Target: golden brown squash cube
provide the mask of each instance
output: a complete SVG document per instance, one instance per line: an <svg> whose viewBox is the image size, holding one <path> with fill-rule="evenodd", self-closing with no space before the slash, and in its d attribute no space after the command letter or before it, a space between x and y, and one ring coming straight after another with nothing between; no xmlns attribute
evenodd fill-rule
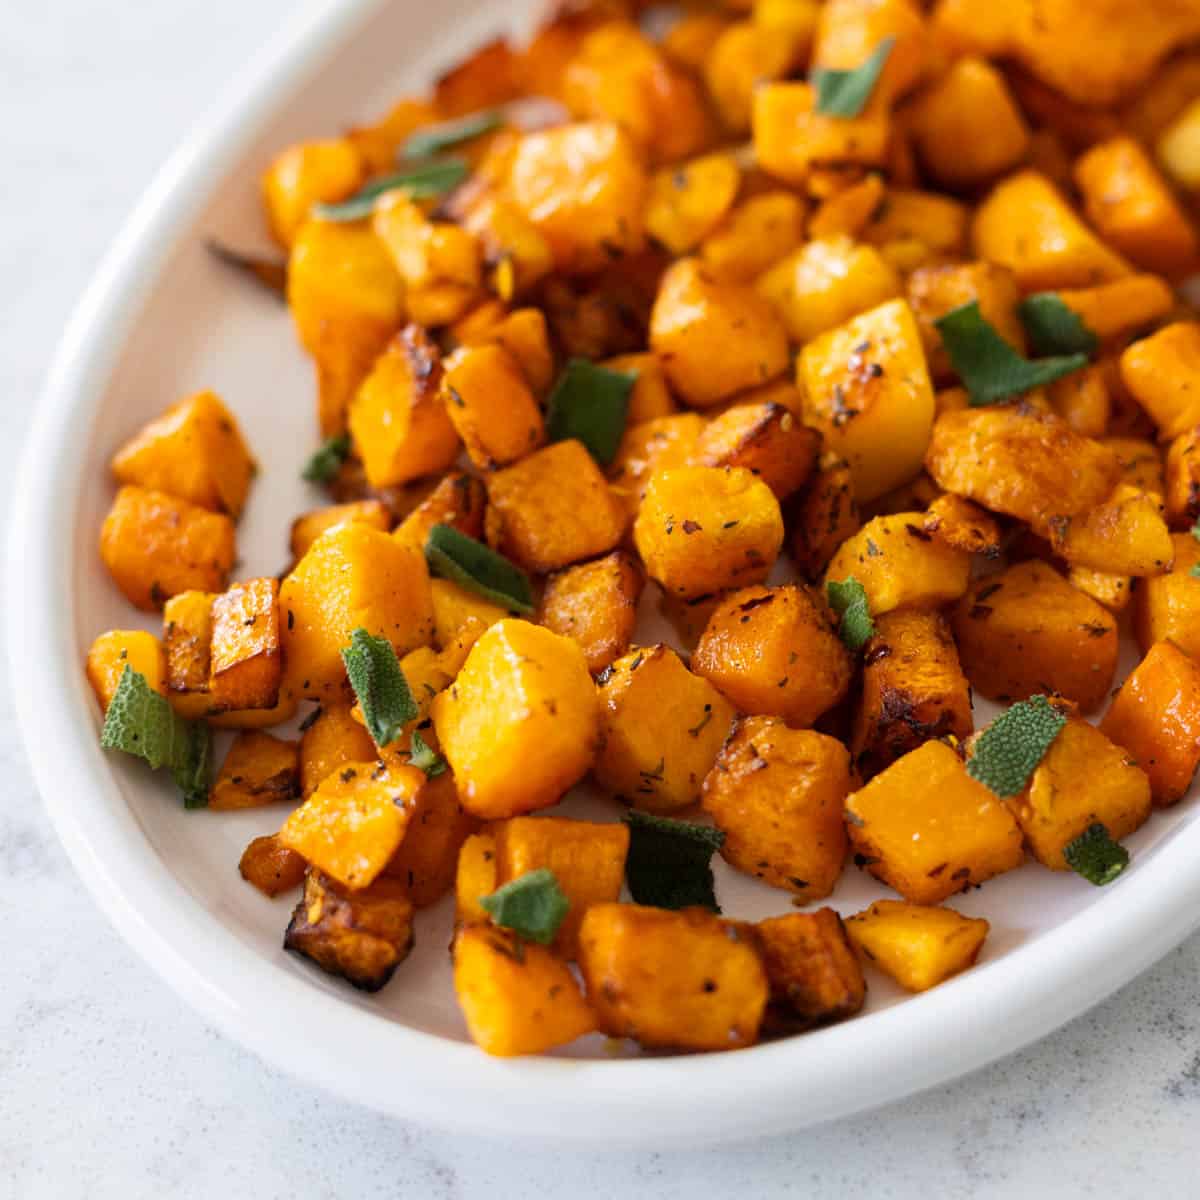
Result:
<svg viewBox="0 0 1200 1200"><path fill-rule="evenodd" d="M613 493L631 520L635 517L651 477L656 471L689 465L694 448L705 426L705 419L696 412L683 412L627 426L610 471Z"/></svg>
<svg viewBox="0 0 1200 1200"><path fill-rule="evenodd" d="M925 991L975 964L990 927L986 920L965 917L951 909L884 900L847 919L844 926L849 939L866 958L911 993Z"/></svg>
<svg viewBox="0 0 1200 1200"><path fill-rule="evenodd" d="M725 1050L753 1044L757 1039L769 992L767 976L749 930L696 907L676 912L630 904L600 904L588 909L580 934L580 965L600 1029L612 1037L632 1037L644 1047L683 1050Z"/></svg>
<svg viewBox="0 0 1200 1200"><path fill-rule="evenodd" d="M392 534L395 540L414 549L423 555L429 532L435 524L447 524L478 540L482 539L487 496L485 487L479 479L465 473L453 472L443 477L430 494L408 514Z"/></svg>
<svg viewBox="0 0 1200 1200"><path fill-rule="evenodd" d="M490 825L495 847L496 886L500 886L532 871L546 868L553 872L570 905L553 943L555 950L568 960L577 957L579 929L587 909L594 904L617 902L622 887L629 842L629 827L623 823L601 823L550 817L518 817Z"/></svg>
<svg viewBox="0 0 1200 1200"><path fill-rule="evenodd" d="M907 302L896 300L866 312L806 344L797 363L797 382L805 394L805 421L821 432L827 447L850 463L858 501L872 500L915 476L920 470L934 423L934 398L917 323Z"/></svg>
<svg viewBox="0 0 1200 1200"><path fill-rule="evenodd" d="M353 717L349 703L330 702L321 706L303 723L298 752L301 796L308 798L326 778L350 764L370 760L377 752L373 742L363 725Z"/></svg>
<svg viewBox="0 0 1200 1200"><path fill-rule="evenodd" d="M326 778L299 808L290 815L278 834L283 845L301 854L310 864L349 889L366 888L376 880L399 846L415 811L417 799L427 777L419 769L392 761L378 760L348 764Z"/></svg>
<svg viewBox="0 0 1200 1200"><path fill-rule="evenodd" d="M386 638L399 655L433 640L433 618L429 579L423 554L366 525L351 523L335 527L320 537L281 584L279 597L285 665L284 688L290 695L337 700L346 696L347 682L341 650L349 645L354 629L361 627L374 636Z"/></svg>
<svg viewBox="0 0 1200 1200"><path fill-rule="evenodd" d="M1188 192L1200 191L1200 155L1196 152L1200 143L1200 104L1193 100L1163 132L1156 144L1158 158L1167 173L1176 184Z"/></svg>
<svg viewBox="0 0 1200 1200"><path fill-rule="evenodd" d="M593 770L598 782L623 802L650 812L668 812L690 805L699 798L703 781L726 737L734 715L732 707L708 681L689 671L675 652L663 644L629 652L601 674L598 681L601 704L601 749Z"/></svg>
<svg viewBox="0 0 1200 1200"><path fill-rule="evenodd" d="M1040 693L1057 693L1075 702L1086 713L1101 705L1112 683L1118 656L1117 622L1107 610L1075 588L1048 564L1034 560L1016 564L1000 574L976 580L954 610L952 624L963 669L975 690L988 698L1009 704Z"/></svg>
<svg viewBox="0 0 1200 1200"><path fill-rule="evenodd" d="M424 908L436 903L453 888L462 844L479 829L479 823L461 804L452 774L447 771L426 781L418 794L414 811L399 847L384 869L381 875L400 881L415 907Z"/></svg>
<svg viewBox="0 0 1200 1200"><path fill-rule="evenodd" d="M274 239L286 249L291 247L300 228L308 221L311 208L316 204L340 202L359 190L364 177L364 162L352 141L348 137L295 144L289 147L276 157L262 176L261 185L268 223Z"/></svg>
<svg viewBox="0 0 1200 1200"><path fill-rule="evenodd" d="M1116 454L1121 470L1121 481L1150 493L1165 496L1167 489L1163 459L1158 448L1153 441L1141 437L1109 436L1101 439L1102 443Z"/></svg>
<svg viewBox="0 0 1200 1200"><path fill-rule="evenodd" d="M1088 512L1053 524L1050 539L1053 550L1070 564L1133 577L1160 575L1169 570L1174 555L1171 537L1163 514L1164 506L1160 495L1147 493L1132 485L1120 484L1107 501Z"/></svg>
<svg viewBox="0 0 1200 1200"><path fill-rule="evenodd" d="M999 524L989 514L969 501L950 493L945 493L932 500L927 507L924 525L925 530L950 546L968 553L983 554L990 558L998 555L1001 549L1002 535Z"/></svg>
<svg viewBox="0 0 1200 1200"><path fill-rule="evenodd" d="M793 561L806 579L815 580L821 576L839 546L861 528L858 506L854 496L852 475L849 465L837 455L827 454L822 457L819 468L792 511L792 525L789 548Z"/></svg>
<svg viewBox="0 0 1200 1200"><path fill-rule="evenodd" d="M1200 543L1191 533L1177 533L1172 535L1174 562L1170 573L1142 580L1135 595L1134 626L1138 640L1144 653L1158 641L1170 640L1192 658L1200 658L1200 579L1194 573L1200 563Z"/></svg>
<svg viewBox="0 0 1200 1200"><path fill-rule="evenodd" d="M920 267L967 257L967 231L969 211L964 204L939 193L893 187L889 190L885 201L879 205L859 236L866 242L878 246L884 259L903 275Z"/></svg>
<svg viewBox="0 0 1200 1200"><path fill-rule="evenodd" d="M519 365L535 394L542 395L549 389L554 373L554 357L550 344L546 318L540 309L532 307L521 308L509 313L502 307L476 328L464 329L461 322L455 329L455 339L462 347L483 344L495 344L505 349ZM471 314L463 320L469 321L475 314Z"/></svg>
<svg viewBox="0 0 1200 1200"><path fill-rule="evenodd" d="M775 190L751 196L732 210L726 219L701 245L699 254L710 275L717 279L749 283L800 245L803 237L804 205L800 198L787 191Z"/></svg>
<svg viewBox="0 0 1200 1200"><path fill-rule="evenodd" d="M282 663L278 604L279 586L274 578L260 578L237 584L212 599L211 622L209 695L211 710L224 711L273 708L278 701L283 667Z"/></svg>
<svg viewBox="0 0 1200 1200"><path fill-rule="evenodd" d="M468 628L477 627L477 635L486 628L507 617L519 614L494 603L445 579L431 579L435 627L435 642L442 647L450 647Z"/></svg>
<svg viewBox="0 0 1200 1200"><path fill-rule="evenodd" d="M628 396L626 426L631 427L645 422L676 413L678 408L667 382L665 371L656 356L648 352L618 355L600 364L610 370L628 373L634 376L634 382Z"/></svg>
<svg viewBox="0 0 1200 1200"><path fill-rule="evenodd" d="M572 439L553 444L488 477L488 497L499 526L499 544L503 553L528 570L541 574L612 551L621 537L625 524L618 504L594 460L580 441Z"/></svg>
<svg viewBox="0 0 1200 1200"><path fill-rule="evenodd" d="M142 675L150 689L161 694L167 694L167 669L164 649L158 638L148 632L139 630L112 630L99 635L90 646L86 662L86 674L102 712L106 712L127 667Z"/></svg>
<svg viewBox="0 0 1200 1200"><path fill-rule="evenodd" d="M1174 439L1200 422L1200 322L1182 321L1173 324L1129 346L1120 357L1121 380L1157 427L1160 441Z"/></svg>
<svg viewBox="0 0 1200 1200"><path fill-rule="evenodd" d="M1159 494L1164 494L1167 522L1172 529L1190 529L1200 518L1200 426L1195 426L1173 438L1167 451L1165 465L1165 480ZM1149 446L1149 453L1154 454L1154 448Z"/></svg>
<svg viewBox="0 0 1200 1200"><path fill-rule="evenodd" d="M754 91L763 83L783 78L802 61L812 34L800 39L751 21L738 21L728 26L716 39L704 61L704 76L707 89L724 127L730 132L743 134L750 129Z"/></svg>
<svg viewBox="0 0 1200 1200"><path fill-rule="evenodd" d="M862 970L838 913L829 907L810 913L792 913L758 922L754 928L771 989L765 1024L769 1033L795 1033L852 1016L860 1011L865 1000L866 986Z"/></svg>
<svg viewBox="0 0 1200 1200"><path fill-rule="evenodd" d="M1113 407L1108 382L1108 373L1102 365L1093 365L1079 370L1052 382L1046 389L1051 408L1076 432L1088 437L1102 437L1108 429ZM1060 292L1059 297L1067 301Z"/></svg>
<svg viewBox="0 0 1200 1200"><path fill-rule="evenodd" d="M784 529L779 503L769 487L745 468L682 467L658 471L651 476L634 524L634 542L649 575L669 593L686 599L765 580L777 557L783 541Z"/></svg>
<svg viewBox="0 0 1200 1200"><path fill-rule="evenodd" d="M924 76L930 65L930 45L921 6L911 0L829 0L820 13L811 63L816 67L832 70L851 70L861 65L885 38L892 38L893 46L872 96L881 102L892 101L912 89Z"/></svg>
<svg viewBox="0 0 1200 1200"><path fill-rule="evenodd" d="M702 806L726 836L720 853L731 866L793 893L800 904L829 896L840 876L848 845L841 810L851 787L850 758L844 746L834 738L809 730L790 729L776 717L748 717L739 721L704 781Z"/></svg>
<svg viewBox="0 0 1200 1200"><path fill-rule="evenodd" d="M989 789L969 775L957 753L943 742L930 740L898 760L846 799L845 814L850 841L863 867L915 904L933 904L1021 864L1024 855L1021 832L1010 810Z"/></svg>
<svg viewBox="0 0 1200 1200"><path fill-rule="evenodd" d="M494 836L488 827L479 832L468 837L460 848L455 875L456 927L474 923L490 923L490 915L478 901L490 895L497 889L497 869Z"/></svg>
<svg viewBox="0 0 1200 1200"><path fill-rule="evenodd" d="M862 690L850 745L860 777L867 780L926 741L950 737L962 741L974 731L970 687L962 671L950 628L939 613L927 611L894 611L875 618L876 632L864 649Z"/></svg>
<svg viewBox="0 0 1200 1200"><path fill-rule="evenodd" d="M299 794L299 772L298 743L279 739L258 731L246 731L239 734L232 742L210 791L208 807L214 810L232 810L258 807L277 802L294 800Z"/></svg>
<svg viewBox="0 0 1200 1200"><path fill-rule="evenodd" d="M1065 305L1079 316L1085 326L1103 342L1123 341L1157 323L1171 312L1176 302L1174 294L1166 282L1157 276L1144 274L1127 276L1115 281L1087 288L1060 289L1058 295Z"/></svg>
<svg viewBox="0 0 1200 1200"><path fill-rule="evenodd" d="M741 467L749 470L763 480L781 502L807 482L821 447L821 435L804 425L791 410L774 399L735 405L709 422L697 442L693 458L695 465L715 467Z"/></svg>
<svg viewBox="0 0 1200 1200"><path fill-rule="evenodd" d="M638 602L644 586L644 577L638 564L625 552L617 551L600 559L569 568L550 577L543 594L539 622L556 633L570 637L580 645L589 669L594 674L606 668L628 649L634 630Z"/></svg>
<svg viewBox="0 0 1200 1200"><path fill-rule="evenodd" d="M453 946L455 992L473 1041L488 1054L504 1057L543 1053L595 1030L595 1018L566 962L542 945L522 941L510 931L477 925L460 929Z"/></svg>
<svg viewBox="0 0 1200 1200"><path fill-rule="evenodd" d="M489 628L473 646L453 685L433 699L432 712L442 751L452 767L464 806L475 815L488 820L517 815L553 805L591 766L598 746L600 706L583 654L575 642L526 621L507 619Z"/></svg>
<svg viewBox="0 0 1200 1200"><path fill-rule="evenodd" d="M211 707L210 686L213 594L200 591L186 591L168 600L163 611L164 624L163 643L166 660L166 693L174 709L186 719L195 719L208 714Z"/></svg>
<svg viewBox="0 0 1200 1200"><path fill-rule="evenodd" d="M1127 606L1132 594L1132 579L1128 576L1118 575L1097 571L1091 568L1075 566L1069 569L1067 578L1070 584L1102 605L1111 612L1118 613L1124 610Z"/></svg>
<svg viewBox="0 0 1200 1200"><path fill-rule="evenodd" d="M304 881L307 865L300 855L280 844L277 835L273 834L254 838L246 847L239 862L239 872L246 881L271 898L297 887Z"/></svg>
<svg viewBox="0 0 1200 1200"><path fill-rule="evenodd" d="M128 485L120 489L101 529L99 554L123 594L134 606L149 611L158 611L169 598L187 590L216 591L223 589L236 556L234 527L230 518L159 491Z"/></svg>
<svg viewBox="0 0 1200 1200"><path fill-rule="evenodd" d="M391 529L392 515L388 507L379 500L369 499L328 506L302 514L292 522L289 543L293 561L299 561L319 536L336 525L351 522L357 522L385 532Z"/></svg>
<svg viewBox="0 0 1200 1200"><path fill-rule="evenodd" d="M709 407L741 391L769 382L784 373L788 365L787 335L771 304L745 285L720 281L709 275L699 260L691 258L676 261L662 275L650 320L649 344L662 363L672 387L686 402L696 407Z"/></svg>
<svg viewBox="0 0 1200 1200"><path fill-rule="evenodd" d="M146 426L114 455L110 465L116 481L166 493L184 501L237 518L243 509L256 466L235 418L214 392L201 392L176 404Z"/></svg>
<svg viewBox="0 0 1200 1200"><path fill-rule="evenodd" d="M694 249L716 227L732 206L741 182L741 170L732 156L725 152L705 156L680 165L659 170L651 177L645 220L647 234L674 256L683 255Z"/></svg>
<svg viewBox="0 0 1200 1200"><path fill-rule="evenodd" d="M329 974L340 976L359 989L373 993L385 985L413 945L413 905L395 880L380 880L367 888L349 892L314 868L306 874L304 895L295 908L284 939L284 948L308 958Z"/></svg>
<svg viewBox="0 0 1200 1200"><path fill-rule="evenodd" d="M693 671L711 681L742 713L780 716L794 726L809 726L846 696L854 672L851 657L835 631L834 619L823 598L804 586L746 588L726 598L714 611L692 658Z"/></svg>

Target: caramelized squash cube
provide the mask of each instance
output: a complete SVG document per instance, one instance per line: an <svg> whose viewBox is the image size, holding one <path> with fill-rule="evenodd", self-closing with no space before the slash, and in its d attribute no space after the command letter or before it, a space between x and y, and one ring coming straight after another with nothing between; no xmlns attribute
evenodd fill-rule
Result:
<svg viewBox="0 0 1200 1200"><path fill-rule="evenodd" d="M1166 282L1156 275L1138 274L1090 287L1059 290L1058 294L1063 303L1078 315L1084 325L1104 343L1143 332L1171 312L1176 302L1174 294Z"/></svg>
<svg viewBox="0 0 1200 1200"><path fill-rule="evenodd" d="M211 710L226 711L273 708L278 702L283 669L278 605L279 585L274 578L260 578L238 584L212 599L211 622L209 695Z"/></svg>
<svg viewBox="0 0 1200 1200"><path fill-rule="evenodd" d="M353 717L349 703L330 702L323 705L303 724L298 751L301 795L307 799L324 780L348 765L370 760L376 753L374 743L362 724Z"/></svg>
<svg viewBox="0 0 1200 1200"><path fill-rule="evenodd" d="M239 872L245 880L269 898L273 898L300 885L304 881L307 867L303 858L295 852L281 845L276 834L255 837L246 847L239 862Z"/></svg>
<svg viewBox="0 0 1200 1200"><path fill-rule="evenodd" d="M479 541L483 536L487 494L483 483L473 476L458 472L452 472L442 478L435 488L410 512L393 532L393 539L423 555L430 530L437 524L449 525Z"/></svg>
<svg viewBox="0 0 1200 1200"><path fill-rule="evenodd" d="M1160 575L1169 570L1174 556L1172 540L1163 513L1162 497L1122 483L1107 501L1085 514L1056 523L1052 528L1051 544L1054 551L1071 564L1134 577Z"/></svg>
<svg viewBox="0 0 1200 1200"><path fill-rule="evenodd" d="M645 220L647 234L675 257L688 253L713 231L732 206L741 183L741 170L732 156L725 152L705 156L684 164L661 169L651 177Z"/></svg>
<svg viewBox="0 0 1200 1200"><path fill-rule="evenodd" d="M610 370L628 373L634 376L634 382L628 396L626 426L631 427L644 422L671 415L679 410L671 392L661 363L654 354L646 352L614 356L600 365Z"/></svg>
<svg viewBox="0 0 1200 1200"><path fill-rule="evenodd" d="M923 78L930 66L930 38L920 4L910 0L829 0L821 10L812 55L812 66L830 70L852 70L862 65L885 38L893 38L893 46L871 96L879 103L889 103L912 89Z"/></svg>
<svg viewBox="0 0 1200 1200"><path fill-rule="evenodd" d="M461 848L466 839L477 831L479 823L461 804L452 774L447 771L426 781L417 796L415 808L400 845L382 872L384 877L398 879L416 908L423 908L434 904L450 891L454 885Z"/></svg>
<svg viewBox="0 0 1200 1200"><path fill-rule="evenodd" d="M126 667L143 676L149 688L160 694L167 694L168 678L166 657L162 643L151 633L140 630L114 630L100 634L93 642L87 655L86 674L102 712L106 712L116 692Z"/></svg>
<svg viewBox="0 0 1200 1200"><path fill-rule="evenodd" d="M258 807L277 802L294 800L299 795L299 766L298 743L279 739L260 731L246 731L239 734L232 742L210 791L208 807L214 810L232 810Z"/></svg>
<svg viewBox="0 0 1200 1200"><path fill-rule="evenodd" d="M797 64L809 38L800 42L775 28L768 28L751 21L738 21L729 25L716 39L704 62L704 77L708 92L724 127L732 133L743 134L750 130L754 93L763 83L784 79Z"/></svg>
<svg viewBox="0 0 1200 1200"><path fill-rule="evenodd" d="M639 565L624 551L616 551L602 558L566 569L550 577L543 595L539 619L541 624L556 633L574 639L583 651L589 670L594 674L607 667L628 650L634 631L637 606L645 582Z"/></svg>
<svg viewBox="0 0 1200 1200"><path fill-rule="evenodd" d="M781 501L799 489L807 480L815 464L822 440L820 434L804 425L791 410L773 399L734 405L709 423L698 440L692 461L701 466L745 468L761 478Z"/></svg>
<svg viewBox="0 0 1200 1200"><path fill-rule="evenodd" d="M983 554L990 558L999 555L1003 535L997 521L986 512L969 501L950 493L944 493L931 501L927 507L924 529L951 547L965 552Z"/></svg>
<svg viewBox="0 0 1200 1200"><path fill-rule="evenodd" d="M1200 424L1180 434L1171 441L1167 451L1165 463L1165 480L1159 492L1165 494L1166 517L1171 529L1190 529L1200 518ZM1148 451L1153 455L1155 450L1151 446Z"/></svg>
<svg viewBox="0 0 1200 1200"><path fill-rule="evenodd" d="M650 477L659 470L690 465L694 449L705 426L705 419L696 412L683 412L653 419L627 427L610 471L613 493L632 521L644 496Z"/></svg>
<svg viewBox="0 0 1200 1200"><path fill-rule="evenodd" d="M709 274L717 280L749 283L796 248L803 240L804 205L800 198L787 191L771 190L748 198L732 210L724 221L701 244L699 254Z"/></svg>
<svg viewBox="0 0 1200 1200"><path fill-rule="evenodd" d="M1144 654L1157 642L1170 640L1191 657L1200 659L1200 579L1196 573L1200 558L1200 543L1191 533L1174 533L1172 537L1175 561L1169 573L1141 580L1135 596L1134 628Z"/></svg>
<svg viewBox="0 0 1200 1200"><path fill-rule="evenodd" d="M297 144L289 147L276 157L262 176L261 185L268 223L273 237L284 249L290 249L300 228L308 221L311 209L316 203L338 203L358 191L364 179L364 162L352 141L346 137Z"/></svg>
<svg viewBox="0 0 1200 1200"><path fill-rule="evenodd" d="M164 607L163 617L164 623L163 644L166 660L166 693L174 709L186 719L195 719L208 714L212 706L210 688L213 594L200 591L187 591L169 599Z"/></svg>
<svg viewBox="0 0 1200 1200"><path fill-rule="evenodd" d="M795 506L789 548L792 557L797 567L807 579L816 580L821 576L839 546L861 528L858 506L854 495L851 469L844 459L832 454L822 456L819 468Z"/></svg>
<svg viewBox="0 0 1200 1200"><path fill-rule="evenodd" d="M1172 324L1129 346L1120 357L1120 378L1157 427L1159 439L1166 442L1200 423L1200 322L1182 321Z"/></svg>
<svg viewBox="0 0 1200 1200"><path fill-rule="evenodd" d="M466 838L459 851L455 877L456 927L476 923L490 924L490 914L480 905L480 900L497 890L497 869L495 840L490 828L486 827L481 831Z"/></svg>
<svg viewBox="0 0 1200 1200"><path fill-rule="evenodd" d="M505 618L518 614L491 602L476 593L467 590L448 580L434 578L431 582L435 627L435 639L438 645L444 647L450 646L469 627L477 627L479 632Z"/></svg>
<svg viewBox="0 0 1200 1200"><path fill-rule="evenodd" d="M302 514L292 522L289 545L294 562L299 561L319 536L336 525L351 522L357 522L385 532L390 530L392 522L391 512L385 504L379 500L370 499L329 506Z"/></svg>

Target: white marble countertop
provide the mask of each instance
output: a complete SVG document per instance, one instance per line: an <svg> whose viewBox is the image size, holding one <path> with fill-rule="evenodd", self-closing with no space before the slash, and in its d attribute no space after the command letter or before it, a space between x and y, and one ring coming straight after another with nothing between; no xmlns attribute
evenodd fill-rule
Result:
<svg viewBox="0 0 1200 1200"><path fill-rule="evenodd" d="M1096 1010L1028 1051L949 1087L862 1117L771 1142L705 1153L579 1154L464 1140L405 1126L316 1092L265 1065L207 1027L123 945L85 894L54 838L30 780L6 687L0 706L0 1200L255 1197L567 1198L753 1196L934 1197L1195 1195L1200 1153L1200 936ZM14 455L62 325L106 246L155 169L228 76L293 6L285 0L170 0L118 10L94 0L42 0L7 7L0 44L0 446Z"/></svg>

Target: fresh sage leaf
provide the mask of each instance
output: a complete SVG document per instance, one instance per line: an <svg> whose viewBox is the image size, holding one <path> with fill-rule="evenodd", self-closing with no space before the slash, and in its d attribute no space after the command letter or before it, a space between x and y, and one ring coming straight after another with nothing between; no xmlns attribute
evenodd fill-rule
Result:
<svg viewBox="0 0 1200 1200"><path fill-rule="evenodd" d="M1057 293L1043 292L1028 296L1020 305L1019 314L1033 350L1037 355L1053 355L1092 354L1096 349L1100 341L1077 313L1066 304Z"/></svg>
<svg viewBox="0 0 1200 1200"><path fill-rule="evenodd" d="M495 924L512 930L522 938L544 945L552 942L569 908L569 900L561 889L553 872L545 867L527 873L511 881L489 895L479 898L479 903L491 916Z"/></svg>
<svg viewBox="0 0 1200 1200"><path fill-rule="evenodd" d="M815 109L818 114L846 118L859 117L866 105L895 44L895 36L884 38L863 64L856 68L848 70L817 68L811 74L810 81L816 93Z"/></svg>
<svg viewBox="0 0 1200 1200"><path fill-rule="evenodd" d="M830 605L839 618L838 632L844 643L852 651L857 653L875 633L875 629L865 588L852 576L843 581L829 580L826 585L826 592Z"/></svg>
<svg viewBox="0 0 1200 1200"><path fill-rule="evenodd" d="M423 128L410 135L401 148L401 159L416 159L432 157L447 149L496 130L504 124L504 117L499 109L486 109L478 112Z"/></svg>
<svg viewBox="0 0 1200 1200"><path fill-rule="evenodd" d="M350 645L341 651L348 677L362 711L366 726L377 746L381 749L396 740L406 723L417 719L419 712L392 645L384 638L372 636L362 627L353 630Z"/></svg>
<svg viewBox="0 0 1200 1200"><path fill-rule="evenodd" d="M725 834L716 828L645 813L635 809L627 813L623 819L630 829L630 841L626 864L626 879L632 896L636 903L671 909L699 906L718 913L711 862L712 855L722 847Z"/></svg>
<svg viewBox="0 0 1200 1200"><path fill-rule="evenodd" d="M328 483L334 479L351 452L352 441L348 432L329 438L317 449L304 466L301 473L304 480L317 483Z"/></svg>
<svg viewBox="0 0 1200 1200"><path fill-rule="evenodd" d="M1130 858L1128 850L1112 839L1106 827L1101 823L1095 823L1065 846L1063 851L1064 857L1071 869L1096 886L1105 886L1115 880L1129 866Z"/></svg>
<svg viewBox="0 0 1200 1200"><path fill-rule="evenodd" d="M425 556L431 572L510 610L527 615L534 611L533 594L528 576L511 562L485 545L449 525L437 524L430 530L425 547Z"/></svg>
<svg viewBox="0 0 1200 1200"><path fill-rule="evenodd" d="M313 205L312 215L324 221L345 222L361 220L371 215L377 199L388 192L402 189L414 200L439 197L451 191L464 181L470 173L469 165L461 158L449 157L444 159L414 164L400 171L369 183L353 196L339 203Z"/></svg>
<svg viewBox="0 0 1200 1200"><path fill-rule="evenodd" d="M615 457L625 428L630 394L637 378L636 373L610 370L580 357L569 360L557 381L548 399L547 430L551 441L578 439L599 463L608 466Z"/></svg>

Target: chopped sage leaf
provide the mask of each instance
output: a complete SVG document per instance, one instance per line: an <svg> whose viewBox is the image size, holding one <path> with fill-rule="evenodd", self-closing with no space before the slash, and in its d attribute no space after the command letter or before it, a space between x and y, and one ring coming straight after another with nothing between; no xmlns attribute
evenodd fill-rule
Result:
<svg viewBox="0 0 1200 1200"><path fill-rule="evenodd" d="M1087 326L1079 315L1065 303L1059 295L1053 292L1042 292L1027 297L1020 305L1019 314L1034 352L1039 355L1052 355L1091 354L1098 347L1099 339Z"/></svg>
<svg viewBox="0 0 1200 1200"><path fill-rule="evenodd" d="M846 70L819 68L812 71L810 80L816 94L815 111L823 115L847 118L859 117L866 105L895 44L895 36L890 36L882 40L866 61L857 68Z"/></svg>
<svg viewBox="0 0 1200 1200"><path fill-rule="evenodd" d="M444 159L413 164L402 170L369 183L353 196L339 203L313 205L312 215L324 221L339 222L357 221L370 216L379 197L390 191L403 189L413 200L439 197L451 191L464 181L470 173L469 165L462 159L451 157Z"/></svg>
<svg viewBox="0 0 1200 1200"><path fill-rule="evenodd" d="M447 769L446 760L424 741L419 732L414 730L411 737L410 758L410 764L422 770L428 778L435 778L443 774Z"/></svg>
<svg viewBox="0 0 1200 1200"><path fill-rule="evenodd" d="M362 711L366 726L377 746L381 749L396 740L405 724L418 718L419 712L391 643L384 638L376 637L360 627L353 631L350 645L341 651L348 677Z"/></svg>
<svg viewBox="0 0 1200 1200"><path fill-rule="evenodd" d="M830 605L839 617L839 635L850 650L858 652L875 632L874 626L865 589L858 580L852 576L843 581L827 581L826 592Z"/></svg>
<svg viewBox="0 0 1200 1200"><path fill-rule="evenodd" d="M495 924L510 929L527 940L545 945L552 942L569 908L569 900L561 889L553 872L546 867L521 875L487 896L479 898L479 903L491 916Z"/></svg>
<svg viewBox="0 0 1200 1200"><path fill-rule="evenodd" d="M711 857L724 843L725 833L713 827L662 817L632 809L623 819L630 829L630 841L626 864L626 879L633 899L636 903L671 909L699 906L720 912L715 896Z"/></svg>
<svg viewBox="0 0 1200 1200"><path fill-rule="evenodd" d="M1043 695L1035 695L1029 699L1013 705L998 717L977 739L973 754L967 764L968 773L1003 798L1016 796L1024 790L1030 777L1065 724L1067 718Z"/></svg>
<svg viewBox="0 0 1200 1200"><path fill-rule="evenodd" d="M218 262L237 271L282 301L286 301L287 277L287 266L286 261L242 253L209 238L204 244L207 252Z"/></svg>
<svg viewBox="0 0 1200 1200"><path fill-rule="evenodd" d="M349 456L352 446L351 437L347 432L329 438L318 448L306 463L301 473L304 480L317 483L328 483L336 477L341 467Z"/></svg>
<svg viewBox="0 0 1200 1200"><path fill-rule="evenodd" d="M420 129L410 135L401 148L401 159L415 159L431 157L449 148L496 130L504 124L504 115L498 109L487 109Z"/></svg>
<svg viewBox="0 0 1200 1200"><path fill-rule="evenodd" d="M547 430L551 441L579 439L598 463L608 466L615 457L625 428L629 397L637 377L636 373L610 370L581 358L573 358L566 364L548 399Z"/></svg>
<svg viewBox="0 0 1200 1200"><path fill-rule="evenodd" d="M1094 823L1080 835L1064 847L1063 853L1069 867L1095 886L1104 886L1115 880L1129 866L1130 856L1128 850L1112 839L1106 827L1101 823Z"/></svg>
<svg viewBox="0 0 1200 1200"><path fill-rule="evenodd" d="M425 556L432 573L476 593L509 610L526 615L534 611L532 588L526 574L508 560L485 545L451 526L438 524L430 530L425 547Z"/></svg>

